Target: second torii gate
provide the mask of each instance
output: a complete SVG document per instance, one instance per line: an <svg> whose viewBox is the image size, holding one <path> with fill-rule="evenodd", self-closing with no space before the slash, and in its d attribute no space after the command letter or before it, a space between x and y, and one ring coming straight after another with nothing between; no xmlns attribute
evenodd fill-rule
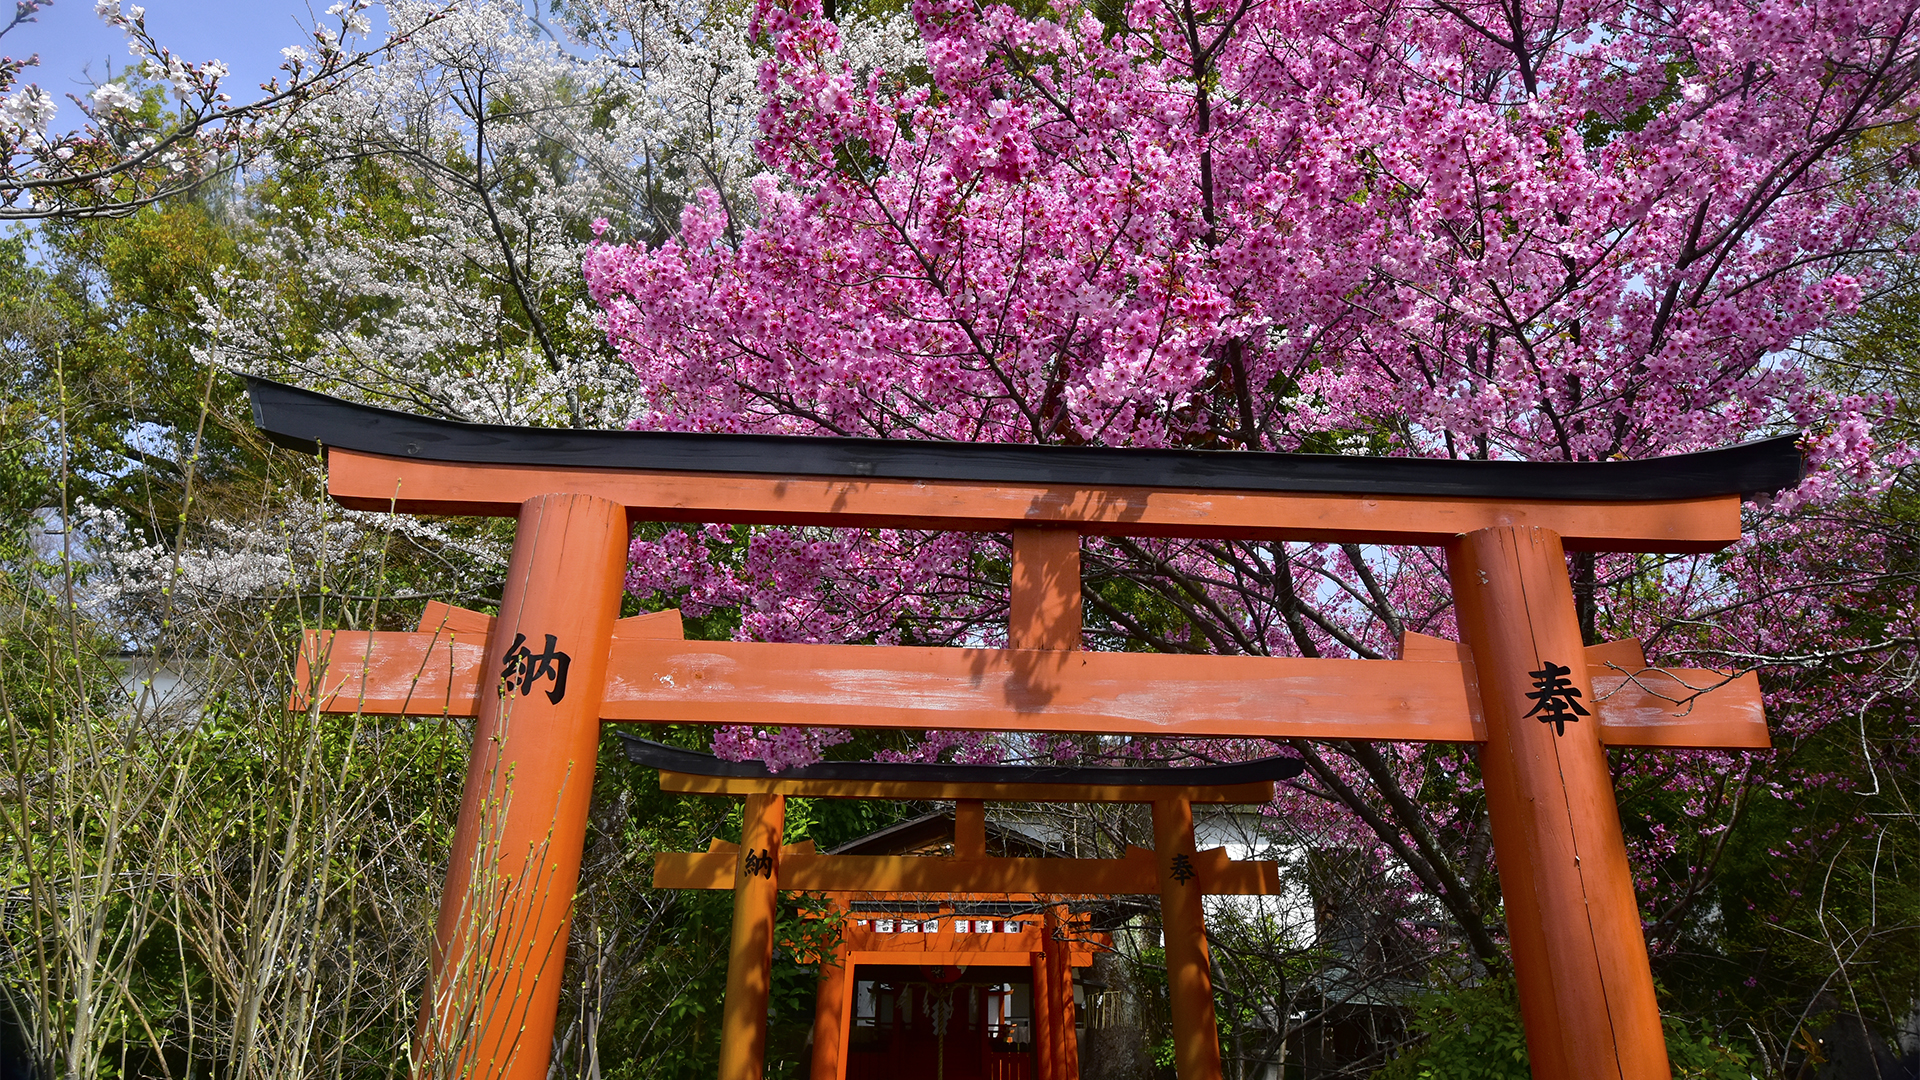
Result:
<svg viewBox="0 0 1920 1080"><path fill-rule="evenodd" d="M1668 1078L1663 1035L1605 754L1607 747L1757 748L1769 745L1755 677L1641 668L1632 645L1591 658L1582 643L1565 551L1705 552L1739 539L1741 496L1796 484L1803 465L1791 438L1637 462L1539 463L511 428L429 420L250 379L256 421L276 443L326 455L328 493L361 510L517 517L516 539L497 618L462 612L417 633L315 635L302 696L325 710L474 716L476 731L418 1046L459 1075L545 1078L601 721L660 721L1220 737L1477 742L1529 1050L1538 1080ZM617 620L632 521L716 522L996 532L1012 534L1010 648L934 648L680 641L674 616ZM1080 535L1428 545L1445 550L1463 644L1425 643L1396 661L1080 652ZM1178 1055L1180 1080L1217 1080L1202 1057Z"/></svg>
<svg viewBox="0 0 1920 1080"><path fill-rule="evenodd" d="M1300 775L1301 760L1282 757L1231 765L1187 768L1084 768L831 762L775 774L756 762L734 763L622 734L630 761L658 770L661 790L746 797L742 841L703 852L656 855L655 887L732 889L735 899L720 1064L720 1080L750 1080L761 1075L777 892L781 888L838 895L866 893L1049 898L1159 895L1177 1056L1198 1060L1205 1075L1218 1076L1220 1064L1202 895L1275 895L1281 890L1273 862L1230 862L1224 849L1197 850L1193 827L1193 804L1268 804L1274 798L1274 782ZM780 844L787 797L956 801L953 858L828 855ZM1145 803L1152 807L1154 848L1133 848L1121 859L988 858L984 802ZM1068 951L1055 934L1045 933L1032 953L1038 1080L1077 1080ZM827 966L835 974L822 984L812 1080L844 1080L849 967ZM1048 914L1047 927L1058 928L1062 918Z"/></svg>

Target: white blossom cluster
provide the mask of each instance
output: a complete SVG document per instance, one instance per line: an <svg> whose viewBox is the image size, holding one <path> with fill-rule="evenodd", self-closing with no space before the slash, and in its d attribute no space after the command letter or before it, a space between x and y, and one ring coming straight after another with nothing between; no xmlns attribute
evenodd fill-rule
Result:
<svg viewBox="0 0 1920 1080"><path fill-rule="evenodd" d="M308 113L308 132L267 169L317 179L338 200L320 208L280 207L260 211L246 270L230 269L200 304L209 361L411 411L474 421L549 426L616 427L643 410L644 388L609 350L582 282L581 259L598 231L611 228L607 239L659 242L677 230L680 207L700 188L714 188L734 214L752 215L761 50L748 42L746 14L692 0L630 0L561 9L570 38L560 42L514 0L476 0L450 10L424 0L392 0L388 22L413 29L347 87ZM902 69L917 55L912 20L902 14L843 22L844 53L856 67ZM398 222L346 197L369 166L384 170L404 218Z"/></svg>
<svg viewBox="0 0 1920 1080"><path fill-rule="evenodd" d="M51 93L36 85L26 85L0 101L0 138L10 143L32 146L44 141L46 130L57 115L58 105Z"/></svg>
<svg viewBox="0 0 1920 1080"><path fill-rule="evenodd" d="M73 525L84 555L75 601L91 617L136 643L151 639L166 623L215 618L243 603L297 595L314 598L339 594L376 559L379 543L395 536L441 557L448 565L448 577L476 578L504 570L508 556L503 546L485 540L460 537L441 524L410 516L353 511L307 500L276 507L273 518L254 522L210 520L176 553L170 544L152 542L116 510L85 504L76 507Z"/></svg>

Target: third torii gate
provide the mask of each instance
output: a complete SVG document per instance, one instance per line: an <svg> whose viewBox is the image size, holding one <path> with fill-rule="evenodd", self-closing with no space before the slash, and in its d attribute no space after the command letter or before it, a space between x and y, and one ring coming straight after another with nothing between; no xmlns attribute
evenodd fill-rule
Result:
<svg viewBox="0 0 1920 1080"><path fill-rule="evenodd" d="M774 774L757 762L732 763L623 734L629 760L658 770L662 791L746 796L742 844L701 853L656 854L655 887L732 889L735 899L720 1069L720 1080L751 1080L761 1074L777 889L786 888L843 897L858 893L1051 898L1155 894L1159 896L1177 1056L1205 1075L1218 1076L1221 1066L1201 897L1207 895L1275 895L1281 890L1273 862L1230 861L1224 849L1198 850L1193 829L1193 804L1268 804L1276 781L1300 775L1301 759L1280 757L1230 765L1181 768L1097 768L830 762ZM831 855L779 844L786 797L956 801L953 858ZM1133 849L1120 859L988 858L983 804L988 801L1027 803L1139 803L1151 806L1154 848ZM1078 1080L1068 948L1054 933L1045 933L1032 951L1037 1080ZM812 1080L845 1080L850 958L822 981ZM1063 920L1050 912L1044 926L1056 931Z"/></svg>
<svg viewBox="0 0 1920 1080"><path fill-rule="evenodd" d="M429 420L250 379L256 422L279 444L326 453L329 494L361 510L517 517L516 541L497 618L451 610L420 632L317 635L309 642L310 698L326 710L474 716L475 736L419 1045L461 1075L545 1078L601 721L660 721L1227 737L1456 741L1482 743L1481 764L1531 1062L1539 1080L1671 1075L1605 753L1610 746L1757 748L1768 744L1755 677L1642 668L1631 645L1590 658L1581 637L1564 551L1703 552L1739 539L1741 496L1796 484L1803 466L1791 438L1641 462L1536 463L513 428ZM934 648L680 641L676 616L617 620L632 521L750 523L1011 533L1013 562L1009 648ZM1400 661L1081 652L1079 538L1082 534L1439 546L1446 554L1463 643L1414 642ZM1179 1057L1180 1080L1214 1080L1202 1059Z"/></svg>

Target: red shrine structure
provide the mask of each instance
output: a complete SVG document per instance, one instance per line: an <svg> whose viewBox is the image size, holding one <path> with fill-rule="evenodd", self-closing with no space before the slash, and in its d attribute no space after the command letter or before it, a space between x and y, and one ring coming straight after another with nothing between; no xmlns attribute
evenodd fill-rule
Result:
<svg viewBox="0 0 1920 1080"><path fill-rule="evenodd" d="M545 1080L602 723L658 721L1240 738L1452 741L1477 743L1531 1065L1537 1080L1665 1080L1671 1075L1606 753L1634 747L1751 748L1769 745L1755 676L1648 667L1636 642L1583 642L1565 556L1568 551L1707 552L1740 538L1742 497L1797 484L1803 467L1792 438L1646 461L1549 463L515 428L424 419L251 378L256 423L278 444L325 456L328 492L343 505L369 511L515 517L515 544L497 616L436 607L414 633L314 633L295 700L327 711L472 716L474 741L415 1054L419 1072ZM618 619L631 527L642 520L974 531L1009 535L1013 560L1007 649L683 641L676 612ZM1087 534L1430 546L1445 554L1462 641L1408 638L1399 661L1081 652L1080 538ZM733 862L735 909L719 1080L763 1080L765 994L778 892L806 860L782 848L783 793L748 794L747 828ZM1203 936L1166 935L1179 1080L1219 1080L1220 1064ZM1155 797L1152 864L1159 881L1205 882L1191 839L1190 799ZM1161 886L1163 922L1195 923L1199 892ZM997 884L967 876L941 885L957 895L994 893Z"/></svg>

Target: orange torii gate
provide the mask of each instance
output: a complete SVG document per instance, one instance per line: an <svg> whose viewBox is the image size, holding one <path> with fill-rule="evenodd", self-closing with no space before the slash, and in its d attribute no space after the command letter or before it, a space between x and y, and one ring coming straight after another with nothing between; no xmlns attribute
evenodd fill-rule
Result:
<svg viewBox="0 0 1920 1080"><path fill-rule="evenodd" d="M1796 484L1803 466L1791 438L1642 462L1536 463L513 428L429 420L250 379L256 423L278 444L327 455L328 492L361 510L517 517L516 539L498 618L446 610L419 633L339 633L310 640L312 698L325 710L474 716L475 738L418 1045L466 1075L545 1077L601 720L1285 738L1480 742L1481 764L1532 1068L1539 1079L1669 1077L1663 1037L1605 754L1606 747L1754 748L1769 745L1755 677L1644 668L1632 643L1583 648L1564 551L1705 552L1739 539L1741 496ZM1009 648L930 648L679 641L676 614L616 621L633 520L999 531L1013 537ZM1079 538L1083 534L1440 546L1446 555L1463 644L1413 639L1399 661L1080 652ZM1175 1055L1181 1080L1218 1077L1196 1036Z"/></svg>
<svg viewBox="0 0 1920 1080"><path fill-rule="evenodd" d="M975 1036L996 1051L991 1061L978 1061L977 1075L989 1080L1077 1080L1080 1072L1071 970L1091 965L1097 950L1111 947L1111 936L1085 929L1090 917L1035 897L963 894L944 904L906 894L868 894L889 917L847 918L834 956L826 959L817 998L812 1059L808 1075L813 1080L866 1080L907 1062L883 1059L855 1072L852 1042L856 968L865 965L907 965L952 976L1028 968L1031 1009L1025 1051L1011 1018L1011 1001L1003 1001L999 1031L976 1029ZM1039 921L1028 918L983 919L954 915L955 910L981 906L983 901L1040 912ZM944 1046L935 1048L935 1061L945 1066ZM843 916L848 901L829 897ZM936 1067L936 1077L956 1075Z"/></svg>
<svg viewBox="0 0 1920 1080"><path fill-rule="evenodd" d="M1220 1067L1202 902L1203 895L1276 895L1280 889L1275 863L1230 861L1224 848L1196 849L1192 804L1270 804L1275 781L1300 775L1304 763L1292 757L1196 768L1088 768L867 763L827 763L774 774L757 762L733 763L621 733L630 761L658 770L661 790L746 797L742 844L715 842L709 852L656 854L655 888L733 889L735 904L722 1039L722 1077L761 1074L777 890L822 892L844 904L851 894L1023 898L1157 894L1160 899L1177 1045L1217 1075ZM791 797L955 801L955 853L949 858L816 854L810 844L781 847L785 799ZM1156 841L1153 849L1132 848L1121 859L989 858L986 851L985 801L1150 804ZM1069 951L1058 930L1066 916L1050 912L1030 951L1038 1080L1077 1080ZM824 965L816 1022L812 1080L845 1080L850 976L866 942L843 942L841 965ZM963 963L962 956L1011 952L1005 939L950 933L921 963Z"/></svg>

